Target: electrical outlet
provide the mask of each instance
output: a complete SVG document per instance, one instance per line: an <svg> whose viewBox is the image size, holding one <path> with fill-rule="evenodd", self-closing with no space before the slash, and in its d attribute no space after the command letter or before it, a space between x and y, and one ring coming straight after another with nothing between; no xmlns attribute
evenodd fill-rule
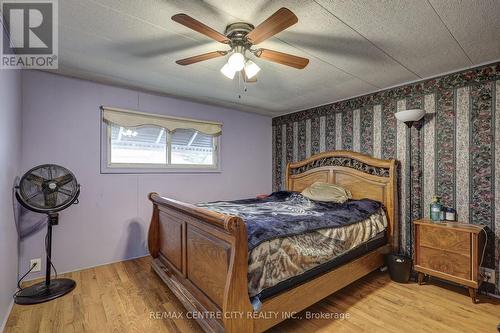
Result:
<svg viewBox="0 0 500 333"><path fill-rule="evenodd" d="M32 265L35 265L31 272L37 272L41 271L41 258L30 259L30 268L34 266Z"/></svg>
<svg viewBox="0 0 500 333"><path fill-rule="evenodd" d="M496 273L494 269L487 268L483 267L481 267L480 270L480 272L483 277L483 282L486 282L494 284L496 283Z"/></svg>

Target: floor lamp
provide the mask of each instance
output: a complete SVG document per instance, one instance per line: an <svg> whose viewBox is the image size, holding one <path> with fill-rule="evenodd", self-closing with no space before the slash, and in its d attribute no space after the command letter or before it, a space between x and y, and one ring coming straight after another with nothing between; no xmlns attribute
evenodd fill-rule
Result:
<svg viewBox="0 0 500 333"><path fill-rule="evenodd" d="M412 214L412 202L413 198L412 193L413 188L412 173L413 166L412 161L411 136L411 127L414 126L418 129L422 126L416 126L417 122L423 118L425 114L425 110L419 109L411 109L409 110L405 110L394 113L397 120L404 123L408 127L409 133L406 138L406 147L409 151L409 157L407 163L406 176L409 181L409 186L408 190L409 198L409 207L406 208L410 210L410 219L409 223L410 231L410 251L409 255L410 259L413 259L413 237ZM404 197L403 200L407 200ZM405 214L407 212L402 212Z"/></svg>

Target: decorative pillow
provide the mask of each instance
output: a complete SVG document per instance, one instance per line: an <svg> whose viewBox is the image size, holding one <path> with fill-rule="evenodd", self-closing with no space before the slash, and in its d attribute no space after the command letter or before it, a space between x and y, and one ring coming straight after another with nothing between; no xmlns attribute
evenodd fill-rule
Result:
<svg viewBox="0 0 500 333"><path fill-rule="evenodd" d="M316 182L303 190L301 194L310 199L316 201L331 202L342 203L353 197L347 189L335 184L331 184L323 182Z"/></svg>

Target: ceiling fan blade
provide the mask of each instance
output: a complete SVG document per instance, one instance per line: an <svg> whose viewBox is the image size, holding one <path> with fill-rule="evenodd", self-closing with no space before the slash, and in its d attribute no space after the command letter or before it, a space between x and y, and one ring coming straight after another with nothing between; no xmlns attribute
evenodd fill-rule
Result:
<svg viewBox="0 0 500 333"><path fill-rule="evenodd" d="M244 69L240 72L242 72L242 74L244 82L249 83L256 83L257 81L257 77L255 74L252 78L248 78Z"/></svg>
<svg viewBox="0 0 500 333"><path fill-rule="evenodd" d="M305 68L309 62L309 59L292 55L285 53L280 52L267 49L260 49L254 54L258 57L274 62L292 67L299 69Z"/></svg>
<svg viewBox="0 0 500 333"><path fill-rule="evenodd" d="M174 15L171 19L176 22L196 31L200 33L221 43L229 44L230 40L227 37L213 29L186 14L182 13Z"/></svg>
<svg viewBox="0 0 500 333"><path fill-rule="evenodd" d="M288 9L284 7L282 7L267 19L246 35L247 40L253 44L257 44L267 39L291 26L298 22L298 19L296 15Z"/></svg>
<svg viewBox="0 0 500 333"><path fill-rule="evenodd" d="M227 54L227 51L215 51L207 53L179 60L176 61L177 64L182 65L188 65L202 61L203 61L223 56Z"/></svg>

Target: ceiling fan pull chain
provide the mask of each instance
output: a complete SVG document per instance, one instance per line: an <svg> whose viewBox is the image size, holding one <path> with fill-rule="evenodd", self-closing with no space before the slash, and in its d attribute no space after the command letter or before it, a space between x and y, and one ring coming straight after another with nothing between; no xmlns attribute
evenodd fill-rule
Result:
<svg viewBox="0 0 500 333"><path fill-rule="evenodd" d="M238 98L241 99L241 72L239 72L238 75Z"/></svg>

